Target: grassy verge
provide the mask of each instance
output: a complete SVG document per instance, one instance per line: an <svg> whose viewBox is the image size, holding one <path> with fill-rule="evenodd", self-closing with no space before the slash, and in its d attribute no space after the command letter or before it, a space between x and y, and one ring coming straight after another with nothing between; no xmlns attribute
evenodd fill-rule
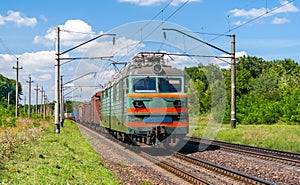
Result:
<svg viewBox="0 0 300 185"><path fill-rule="evenodd" d="M69 121L66 122L61 130L61 134L54 134L53 125L48 125L40 135L35 139L28 143L24 146L20 147L10 155L9 160L0 166L0 184L79 184L117 184L119 183L105 167L101 161L98 154L90 147L86 139L83 138L79 132L77 126Z"/></svg>
<svg viewBox="0 0 300 185"><path fill-rule="evenodd" d="M271 125L237 125L236 129L231 128L230 124L225 124L219 125L212 123L208 124L206 119L202 119L198 121L196 129L192 131L191 135L197 137L201 137L242 144L262 147L265 148L269 148L286 151L296 152L300 153L300 125L275 124Z"/></svg>

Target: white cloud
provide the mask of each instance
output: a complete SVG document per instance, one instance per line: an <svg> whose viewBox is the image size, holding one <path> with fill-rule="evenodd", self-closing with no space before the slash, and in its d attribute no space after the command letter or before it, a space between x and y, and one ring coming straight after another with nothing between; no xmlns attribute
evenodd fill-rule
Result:
<svg viewBox="0 0 300 185"><path fill-rule="evenodd" d="M85 22L81 20L77 19L78 20L68 20L62 25L58 25L59 28L60 26L60 43L65 46L73 46L84 41L85 41L93 36L95 36L95 32L92 31L92 27ZM50 27L52 28L49 28L44 36L35 36L33 43L38 44L42 44L48 46L53 45L55 42L56 35L54 27Z"/></svg>
<svg viewBox="0 0 300 185"><path fill-rule="evenodd" d="M27 90L28 88L28 83L26 83L30 74L35 84L39 84L39 86L43 86L51 100L54 96L54 91L50 91L50 90L54 84L54 76L55 54L55 50L50 51L26 52L22 54L14 56L7 54L0 54L0 73L9 78L14 79L16 78L16 70L11 68L16 65L16 56L19 60L19 67L23 67L19 72L19 80L22 85L23 92L25 96L28 96ZM62 75L64 72L62 70Z"/></svg>
<svg viewBox="0 0 300 185"><path fill-rule="evenodd" d="M1 16L1 13L0 15L0 25L6 24L5 23L4 17Z"/></svg>
<svg viewBox="0 0 300 185"><path fill-rule="evenodd" d="M15 23L18 27L25 26L34 27L37 23L37 19L34 17L31 18L21 14L21 12L9 10L7 13L7 16L4 16L0 15L0 25L2 25L6 23L7 22L11 22Z"/></svg>
<svg viewBox="0 0 300 185"><path fill-rule="evenodd" d="M179 5L184 3L188 1L186 0L175 0L173 1L172 1L171 5L174 6L179 6ZM187 3L197 2L201 2L203 0L191 0Z"/></svg>
<svg viewBox="0 0 300 185"><path fill-rule="evenodd" d="M77 19L78 20L67 20L64 25L61 25L59 26L62 31L61 34L62 41L63 41L67 42L64 44L68 45L72 45L74 41L81 41L84 39L91 37L89 34L96 34L92 31L92 27L85 22Z"/></svg>
<svg viewBox="0 0 300 185"><path fill-rule="evenodd" d="M236 52L236 58L243 57L247 57L248 55L246 51L239 51L241 52Z"/></svg>
<svg viewBox="0 0 300 185"><path fill-rule="evenodd" d="M40 68L41 67L48 67L52 65L53 67L55 58L55 52L53 51L39 51L37 52L26 52L20 56L19 57L24 67L36 70Z"/></svg>
<svg viewBox="0 0 300 185"><path fill-rule="evenodd" d="M52 69L54 69L55 55L55 51L41 51L37 52L33 52L29 53L27 52L16 56L19 60L19 67L20 67L24 68L20 71L20 76L25 75L26 77L30 74L34 75L37 79L38 81L49 80L49 73L52 73ZM15 73L13 73L12 66L16 66L16 59L14 56L7 54L0 54L0 65L4 67L0 68L0 73L10 78L15 78ZM46 77L45 73L47 73Z"/></svg>
<svg viewBox="0 0 300 185"><path fill-rule="evenodd" d="M276 17L272 20L272 24L283 24L288 23L291 21L289 19L285 18L280 18Z"/></svg>
<svg viewBox="0 0 300 185"><path fill-rule="evenodd" d="M125 37L116 37L114 46L112 40L112 36L103 36L101 38L75 49L73 53L69 51L65 56L61 56L61 58L80 57L97 57L110 56L114 55L116 57L125 55L129 55L138 51L138 50L145 45L134 39L129 39ZM23 62L24 69L26 68L31 70L30 73L34 74L33 77L42 80L48 80L48 82L53 85L54 79L54 71L55 51L40 51L42 52L30 53L25 53L20 57ZM91 26L82 20L67 20L64 24L59 26L62 31L60 33L61 52L74 46L89 40L90 39L96 37L96 35ZM61 66L61 73L64 77L64 81L70 81L72 75L86 74L92 71L99 71L108 69L102 66L110 61L97 59L93 60L89 59L83 59L81 60L77 60L73 62L68 62L68 60L61 60L61 64L67 64ZM37 44L51 45L55 45L55 28L53 27L48 29L45 35L35 37L33 42ZM93 75L89 75L93 78L88 78L88 76L73 83L76 85L95 86L96 83ZM101 82L103 85L103 80L106 80L111 77L111 74L107 74ZM87 93L87 88L84 88L84 94L89 95L93 92ZM90 89L95 91L94 87ZM28 78L27 74L26 78ZM87 33L89 34L82 34Z"/></svg>
<svg viewBox="0 0 300 185"><path fill-rule="evenodd" d="M258 16L260 16L267 12L267 9L266 8L262 8L256 9L257 8L253 8L249 10L241 9L234 9L229 11L229 15L235 17L241 17L250 18L254 18Z"/></svg>
<svg viewBox="0 0 300 185"><path fill-rule="evenodd" d="M181 56L171 55L172 59L171 60L169 56L164 56L164 60L167 61L167 65L169 65L173 67L174 68L180 69L182 70L186 67L198 66L196 65L200 64L192 58L188 56Z"/></svg>
<svg viewBox="0 0 300 185"><path fill-rule="evenodd" d="M46 17L43 15L42 14L39 18L45 22L49 22L48 21L47 17Z"/></svg>
<svg viewBox="0 0 300 185"><path fill-rule="evenodd" d="M15 57L9 54L0 54L0 58L1 60L0 61L5 62L11 62L15 60ZM5 64L4 66L6 66Z"/></svg>
<svg viewBox="0 0 300 185"><path fill-rule="evenodd" d="M126 3L131 3L135 4L139 6L147 6L158 5L162 3L166 3L170 1L168 0L119 0L119 2ZM186 0L173 0L171 3L172 6L179 6L181 4L186 2ZM192 2L200 2L203 0L190 0L189 3Z"/></svg>
<svg viewBox="0 0 300 185"><path fill-rule="evenodd" d="M48 29L45 36L35 36L33 42L35 44L42 44L46 46L51 46L55 44L55 28L52 27Z"/></svg>
<svg viewBox="0 0 300 185"><path fill-rule="evenodd" d="M231 60L230 58L221 58L219 59L214 59L215 61L214 63L220 66L220 68L226 69L230 69L231 65L230 66ZM241 52L236 52L235 54L235 58L244 57L244 56L247 57L248 55L246 51L239 51ZM227 54L224 54L220 55L220 57L229 57L231 56Z"/></svg>
<svg viewBox="0 0 300 185"><path fill-rule="evenodd" d="M88 45L89 49L88 47L87 55L91 57L102 56L112 56L112 55L116 57L119 56L127 56L133 54L135 54L140 48L144 47L144 44L139 42L138 40L129 39L124 37L119 37L121 38L117 38L115 42L115 45L113 45L112 41L109 41L113 39L110 39L105 41L99 42L95 42L94 44Z"/></svg>
<svg viewBox="0 0 300 185"><path fill-rule="evenodd" d="M51 74L43 74L45 75L40 75L39 78L40 81L46 81L51 79Z"/></svg>
<svg viewBox="0 0 300 185"><path fill-rule="evenodd" d="M1 74L8 78L15 79L15 74L13 69L13 66L17 65L16 64L16 60L15 56L7 54L0 54L0 74Z"/></svg>
<svg viewBox="0 0 300 185"><path fill-rule="evenodd" d="M239 17L247 19L253 19L261 16L266 17L268 17L277 14L288 13L292 13L299 12L299 9L292 3L288 1L284 0L279 0L280 6L275 7L271 8L264 8L266 7L258 8L251 8L250 10L240 9L235 9L231 10L228 12L229 16L234 17ZM278 19L280 18L275 18L272 23L275 24L280 24L289 22L288 19L284 18ZM241 25L244 21L239 20L234 22L235 25Z"/></svg>
<svg viewBox="0 0 300 185"><path fill-rule="evenodd" d="M294 6L292 2L291 4L290 2L285 0L281 0L280 3L283 6L278 8L277 7L273 8L276 9L272 12L273 14L278 13L286 13L293 12L291 13L299 12L299 11L298 7Z"/></svg>
<svg viewBox="0 0 300 185"><path fill-rule="evenodd" d="M246 23L246 21L242 21L238 20L239 21L235 21L233 24L238 26L242 25Z"/></svg>

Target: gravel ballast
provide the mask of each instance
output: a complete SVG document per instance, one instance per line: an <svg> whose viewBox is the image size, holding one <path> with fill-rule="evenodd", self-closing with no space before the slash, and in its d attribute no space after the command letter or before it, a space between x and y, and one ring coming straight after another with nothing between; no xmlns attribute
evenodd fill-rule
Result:
<svg viewBox="0 0 300 185"><path fill-rule="evenodd" d="M119 143L105 137L80 125L79 124L79 129L83 136L87 138L91 145L94 149L101 156L101 160L105 163L108 169L112 171L116 178L120 179L122 182L122 184L142 184L143 182L147 183L156 184L166 184L183 185L188 183L164 170L152 163L146 160L141 157L136 153L129 149L130 146L123 146Z"/></svg>

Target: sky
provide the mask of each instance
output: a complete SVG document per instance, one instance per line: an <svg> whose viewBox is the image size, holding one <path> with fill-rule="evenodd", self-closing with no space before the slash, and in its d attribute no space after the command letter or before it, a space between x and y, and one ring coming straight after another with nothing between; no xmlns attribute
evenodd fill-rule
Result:
<svg viewBox="0 0 300 185"><path fill-rule="evenodd" d="M170 49L174 53L183 52L188 53L195 46L194 54L203 53L207 55L223 56L225 54L212 48L199 48L194 41L177 33L167 32L167 39L162 36L162 28L175 28L229 52L231 51L231 40L227 35L235 34L237 56L243 55L260 57L266 60L274 60L288 58L300 63L300 39L299 35L300 21L299 11L300 5L299 0L189 0L111 0L105 1L87 0L83 1L59 0L46 1L32 0L1 0L0 5L0 73L9 78L16 79L16 62L18 57L19 65L23 67L19 72L19 80L22 85L24 96L28 97L28 79L31 74L33 82L32 89L37 86L43 87L50 101L54 100L55 31L55 27L60 27L60 52L64 51L90 39L98 34L117 33L114 44L110 36L104 36L97 40L65 54L61 56L66 58L79 57L108 57L104 59L83 61L60 61L66 63L61 66L61 73L65 82L74 81L67 84L65 93L70 93L74 97L92 93L85 90L82 84L88 85L91 91L95 91L104 79L109 79L113 74L115 69L110 65L111 61L121 62L129 59L121 56L127 55L131 57L135 53L146 50L167 51L173 46L182 44L177 50ZM76 86L75 81L83 80L80 88L70 86ZM35 104L35 94L32 90L32 103Z"/></svg>

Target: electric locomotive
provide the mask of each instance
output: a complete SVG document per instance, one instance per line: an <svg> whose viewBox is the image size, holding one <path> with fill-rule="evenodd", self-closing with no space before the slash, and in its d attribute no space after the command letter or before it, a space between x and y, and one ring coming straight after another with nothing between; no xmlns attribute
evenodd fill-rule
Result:
<svg viewBox="0 0 300 185"><path fill-rule="evenodd" d="M149 144L154 144L158 142L167 141L163 143L176 142L188 133L189 126L185 77L184 72L167 64L166 58L169 54L160 52L141 52L136 55L120 72L113 76L112 80L105 84L101 93L100 120L100 125L108 129L117 136L122 137L127 137Z"/></svg>

